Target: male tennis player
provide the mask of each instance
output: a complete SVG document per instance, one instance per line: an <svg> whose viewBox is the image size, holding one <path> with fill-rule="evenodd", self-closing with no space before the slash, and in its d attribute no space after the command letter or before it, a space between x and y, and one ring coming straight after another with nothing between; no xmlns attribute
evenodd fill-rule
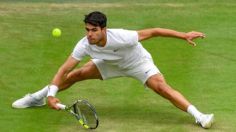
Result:
<svg viewBox="0 0 236 132"><path fill-rule="evenodd" d="M68 88L76 82L88 79L98 79L105 80L111 78L125 76L132 77L140 81L145 85L163 97L167 99L178 108L186 112L190 113L203 128L210 128L213 122L214 116L213 114L204 114L199 111L177 91L171 88L166 82L159 70L154 64L151 56L143 47L140 42L147 39L158 36L179 38L185 40L190 44L194 46L197 45L191 40L198 38L205 38L204 34L200 32L190 32L186 33L174 31L174 30L159 28L153 28L135 31L120 29L107 29L106 26L107 18L103 13L95 11L85 16L84 23L85 21L86 36L79 41L75 47L72 53L65 62L59 69L52 81L51 84L32 94L29 94L22 98L15 101L11 106L15 108L25 108L35 106L40 106L45 105L44 97L47 97L48 105L54 109L60 109L55 105L60 101L55 96L57 92ZM83 58L88 55L92 58L92 59L82 67L78 69L75 68Z"/></svg>

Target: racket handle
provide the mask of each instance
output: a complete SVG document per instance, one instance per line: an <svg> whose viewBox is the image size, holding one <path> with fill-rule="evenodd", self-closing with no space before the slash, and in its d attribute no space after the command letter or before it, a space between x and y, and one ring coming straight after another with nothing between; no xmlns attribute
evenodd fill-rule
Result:
<svg viewBox="0 0 236 132"><path fill-rule="evenodd" d="M61 109L64 109L62 110L66 109L66 105L64 105L59 103L55 104Z"/></svg>

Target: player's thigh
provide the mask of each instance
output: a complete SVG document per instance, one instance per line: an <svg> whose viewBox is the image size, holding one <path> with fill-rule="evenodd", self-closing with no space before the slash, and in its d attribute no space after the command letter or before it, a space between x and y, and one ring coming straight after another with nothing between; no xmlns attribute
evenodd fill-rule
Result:
<svg viewBox="0 0 236 132"><path fill-rule="evenodd" d="M96 65L91 61L90 61L84 65L80 68L74 70L68 74L67 78L70 79L77 81L79 81L89 79L102 79L101 75Z"/></svg>

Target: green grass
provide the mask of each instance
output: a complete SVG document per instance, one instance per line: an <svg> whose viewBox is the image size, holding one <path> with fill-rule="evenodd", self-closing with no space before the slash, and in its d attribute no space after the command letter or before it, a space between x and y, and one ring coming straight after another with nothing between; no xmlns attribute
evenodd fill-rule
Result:
<svg viewBox="0 0 236 132"><path fill-rule="evenodd" d="M158 27L169 28L185 32L195 30L205 32L208 38L201 40L197 40L198 46L194 48L188 45L182 40L163 38L155 38L143 42L144 47L151 53L156 64L164 75L171 86L180 91L184 95L203 112L211 112L215 113L216 121L213 127L207 131L227 132L236 131L236 114L235 110L236 106L236 98L235 94L236 90L235 76L236 58L235 60L236 40L236 2L233 0L228 0L224 2L217 0L207 1L195 0L150 0L148 3L140 0L132 0L128 2L122 0L118 2L115 0L84 0L80 1L72 0L68 1L60 0L45 0L41 1L33 0L15 1L0 0L0 102L1 107L0 114L0 130L4 132L47 132L56 131L60 132L71 131L86 131L71 117L66 113L62 111L58 112L52 110L47 107L18 110L11 108L11 103L25 94L29 92L33 92L43 87L50 82L59 67L71 52L78 40L84 36L84 25L82 21L85 14L91 11L98 10L105 12L109 19L108 23L109 27L114 28L141 29L145 28ZM206 131L195 124L193 119L189 115L178 110L167 101L149 90L145 90L139 82L130 78L119 78L105 81L95 80L91 80L78 83L68 90L58 94L62 102L68 104L79 98L85 98L95 105L100 118L100 127L94 131L101 132L155 132L159 131L174 132L193 132ZM62 35L59 39L51 37L51 30L56 27L62 29ZM90 58L87 58L81 63L83 64Z"/></svg>

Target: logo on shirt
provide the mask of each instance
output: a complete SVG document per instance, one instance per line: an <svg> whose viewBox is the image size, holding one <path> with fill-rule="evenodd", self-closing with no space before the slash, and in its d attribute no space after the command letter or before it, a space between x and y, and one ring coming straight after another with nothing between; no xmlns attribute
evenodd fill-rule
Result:
<svg viewBox="0 0 236 132"><path fill-rule="evenodd" d="M146 74L152 70L150 68L149 70L144 73Z"/></svg>

